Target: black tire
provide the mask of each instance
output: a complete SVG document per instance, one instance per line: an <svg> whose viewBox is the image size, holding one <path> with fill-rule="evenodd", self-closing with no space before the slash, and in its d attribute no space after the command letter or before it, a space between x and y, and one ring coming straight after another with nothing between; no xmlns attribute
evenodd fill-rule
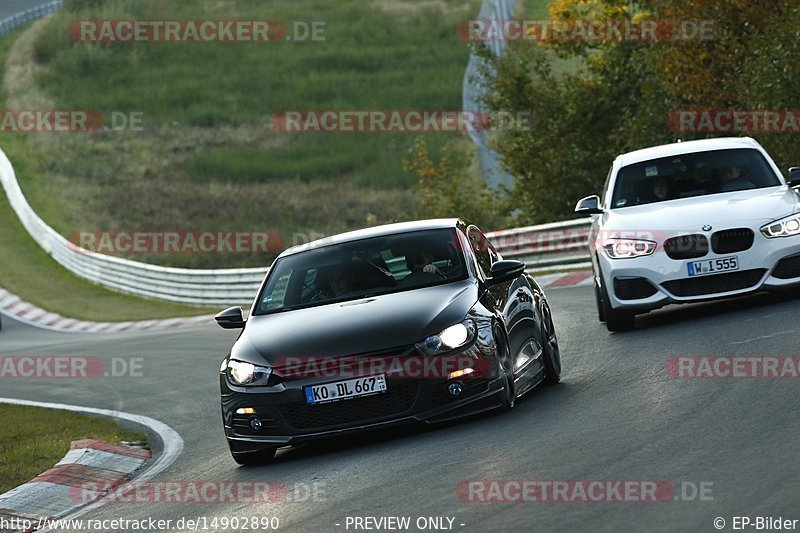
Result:
<svg viewBox="0 0 800 533"><path fill-rule="evenodd" d="M542 315L543 321L543 326L542 330L544 338L542 340L545 371L545 377L542 384L549 385L557 384L560 380L561 372L561 363L560 350L551 311L548 305L544 304Z"/></svg>
<svg viewBox="0 0 800 533"><path fill-rule="evenodd" d="M255 452L236 452L230 451L233 458L239 465L246 466L250 466L267 464L272 462L276 454L277 448L270 448Z"/></svg>
<svg viewBox="0 0 800 533"><path fill-rule="evenodd" d="M603 286L601 290L602 296L602 304L606 327L611 332L621 332L630 330L635 327L635 315L633 312L613 309L610 305L606 290Z"/></svg>
<svg viewBox="0 0 800 533"><path fill-rule="evenodd" d="M605 315L603 305L603 300L601 290L596 277L594 279L594 290L599 323L600 322L603 323L605 322Z"/></svg>

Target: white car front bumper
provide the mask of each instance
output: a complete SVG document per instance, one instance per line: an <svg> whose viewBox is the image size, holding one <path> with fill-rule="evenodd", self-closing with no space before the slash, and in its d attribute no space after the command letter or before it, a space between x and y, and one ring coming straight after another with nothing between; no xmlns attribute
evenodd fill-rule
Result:
<svg viewBox="0 0 800 533"><path fill-rule="evenodd" d="M753 245L745 251L718 254L711 250L704 257L689 259L671 259L660 244L657 251L649 256L627 259L612 259L602 249L598 251L597 257L603 284L606 289L611 307L615 309L628 309L643 312L661 307L670 303L686 303L733 296L761 290L775 289L800 284L800 236L770 239L763 236L757 228L751 228L755 233ZM690 277L687 263L731 257L736 255L738 266L736 270Z"/></svg>

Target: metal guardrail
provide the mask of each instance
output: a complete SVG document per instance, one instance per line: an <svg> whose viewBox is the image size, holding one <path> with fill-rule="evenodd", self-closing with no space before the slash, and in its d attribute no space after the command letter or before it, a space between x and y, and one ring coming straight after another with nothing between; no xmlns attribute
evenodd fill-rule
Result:
<svg viewBox="0 0 800 533"><path fill-rule="evenodd" d="M117 291L145 297L192 304L216 305L249 304L269 268L191 269L158 266L105 255L78 248L43 221L34 211L23 194L10 161L0 149L0 181L11 206L26 230L38 245L63 267L79 277ZM589 218L488 233L488 237L504 257L524 260L531 270L554 270L584 266L588 258L587 251ZM0 36L62 7L63 0L56 0L0 20Z"/></svg>
<svg viewBox="0 0 800 533"><path fill-rule="evenodd" d="M211 269L190 269L158 266L92 252L79 248L49 226L35 213L22 192L10 162L4 153L0 150L0 180L12 207L22 224L34 240L57 262L75 275L116 291L147 297L177 302L212 305L249 304L269 268ZM587 258L589 218L488 233L488 237L504 257L524 260L531 270L556 270L569 267L581 267Z"/></svg>
<svg viewBox="0 0 800 533"><path fill-rule="evenodd" d="M54 1L34 7L11 16L4 19L0 20L0 36L4 35L19 27L60 9L63 7L63 0L54 0Z"/></svg>
<svg viewBox="0 0 800 533"><path fill-rule="evenodd" d="M583 218L573 220L487 233L488 238L505 259L516 259L525 262L531 272L590 267L589 231L591 224L591 218Z"/></svg>
<svg viewBox="0 0 800 533"><path fill-rule="evenodd" d="M78 248L43 221L32 209L19 186L12 165L4 153L0 150L0 180L13 210L34 241L57 262L75 275L111 289L135 295L184 303L213 305L250 304L268 268L214 269L189 269L158 266L101 254Z"/></svg>

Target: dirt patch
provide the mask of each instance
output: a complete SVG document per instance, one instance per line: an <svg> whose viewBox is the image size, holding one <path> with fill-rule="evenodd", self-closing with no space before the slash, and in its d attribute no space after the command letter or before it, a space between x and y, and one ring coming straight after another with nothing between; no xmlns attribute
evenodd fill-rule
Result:
<svg viewBox="0 0 800 533"><path fill-rule="evenodd" d="M40 88L36 82L36 75L41 69L34 60L34 43L51 15L33 23L14 43L7 56L3 81L4 86L7 96L6 107L10 109L52 109L53 105L52 101Z"/></svg>

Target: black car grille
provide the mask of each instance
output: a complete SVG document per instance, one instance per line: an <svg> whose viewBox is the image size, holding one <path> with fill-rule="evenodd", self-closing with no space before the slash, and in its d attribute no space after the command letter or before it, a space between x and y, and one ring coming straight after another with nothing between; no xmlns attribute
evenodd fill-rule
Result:
<svg viewBox="0 0 800 533"><path fill-rule="evenodd" d="M370 420L395 415L410 409L414 403L419 385L416 381L407 380L405 381L391 381L387 383L387 392L376 395L316 405L298 404L287 404L279 406L280 411L288 424L297 429L312 429Z"/></svg>
<svg viewBox="0 0 800 533"><path fill-rule="evenodd" d="M687 297L714 294L746 289L755 285L763 276L766 271L765 269L753 269L744 271L713 275L702 276L664 282L662 286L671 293L679 297Z"/></svg>
<svg viewBox="0 0 800 533"><path fill-rule="evenodd" d="M623 300L633 300L647 298L656 293L657 289L646 279L637 277L629 278L614 278L614 290L618 299Z"/></svg>
<svg viewBox="0 0 800 533"><path fill-rule="evenodd" d="M780 260L774 270L771 276L781 279L790 279L800 277L800 255L794 255L792 256L786 257Z"/></svg>
<svg viewBox="0 0 800 533"><path fill-rule="evenodd" d="M753 245L754 239L754 232L748 228L738 228L719 231L713 234L711 238L711 244L713 251L717 254L725 254L739 252L747 250Z"/></svg>
<svg viewBox="0 0 800 533"><path fill-rule="evenodd" d="M671 259L681 260L697 258L705 256L709 250L709 245L708 240L704 235L698 234L686 235L671 238L665 241L664 246L665 251Z"/></svg>

